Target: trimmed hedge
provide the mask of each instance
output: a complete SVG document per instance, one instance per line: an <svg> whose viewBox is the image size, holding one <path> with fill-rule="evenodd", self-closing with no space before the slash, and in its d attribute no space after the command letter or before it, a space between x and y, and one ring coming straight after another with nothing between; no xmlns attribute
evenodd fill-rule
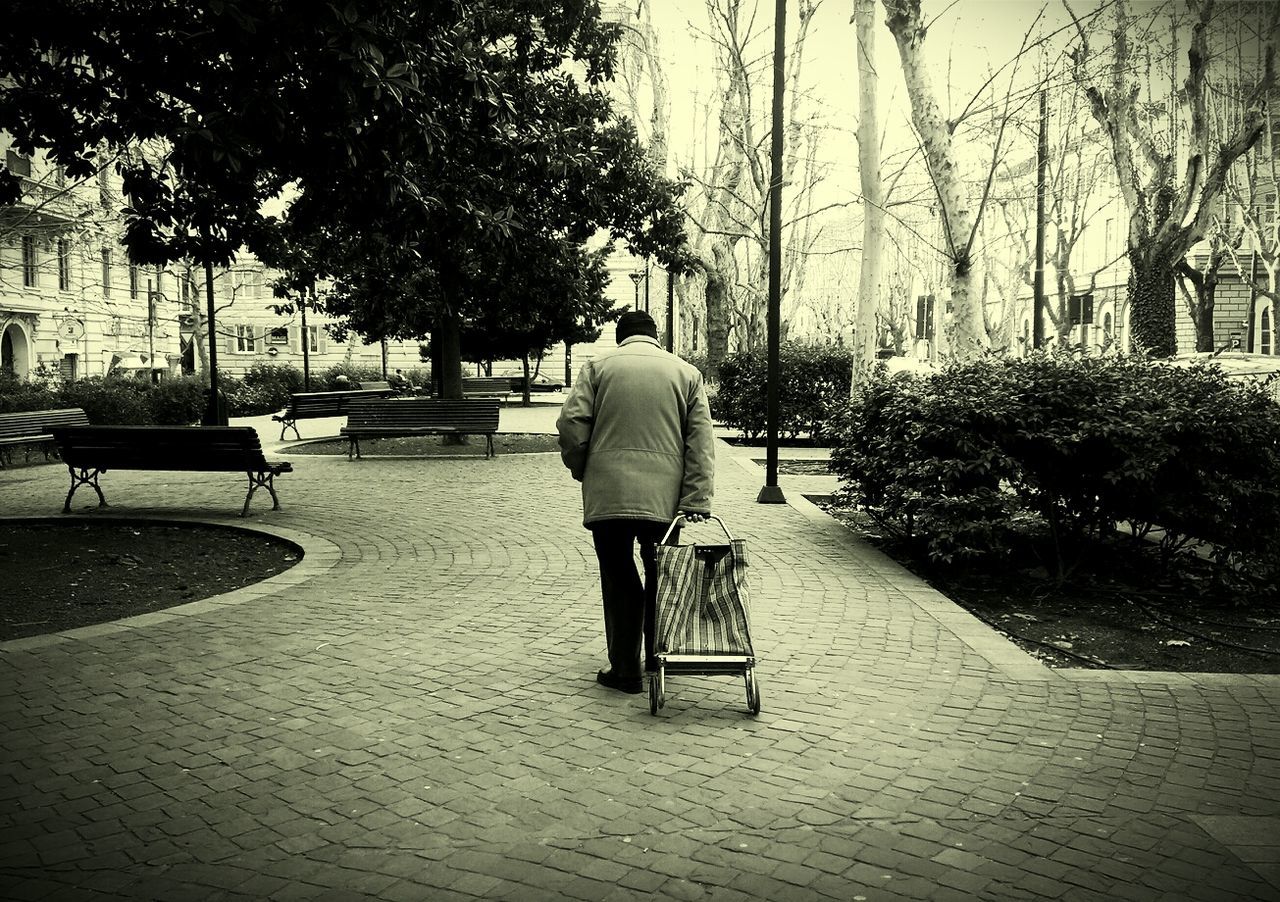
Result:
<svg viewBox="0 0 1280 902"><path fill-rule="evenodd" d="M1159 535L1165 553L1198 544L1220 562L1267 580L1280 570L1280 408L1261 385L1231 379L1216 365L1184 367L1132 358L1039 354L1020 359L988 358L951 366L936 375L874 378L836 418L831 468L844 480L844 499L864 506L940 562L1004 555L1015 532L1040 528L1051 537L1060 575L1090 538L1109 534L1117 522L1128 522L1137 536Z"/></svg>
<svg viewBox="0 0 1280 902"><path fill-rule="evenodd" d="M848 400L854 355L849 350L834 346L817 346L789 342L781 345L779 352L780 378L780 411L779 434L794 439L803 432L818 441L825 439L825 430L835 410ZM724 425L741 430L746 439L756 439L767 431L767 355L762 353L738 352L724 359L718 367L719 385L712 403L713 416Z"/></svg>
<svg viewBox="0 0 1280 902"><path fill-rule="evenodd" d="M0 412L11 412L81 407L91 423L103 425L188 425L199 421L205 408L206 390L197 378L167 379L154 385L142 378L113 377L94 377L49 387L10 378L0 381Z"/></svg>

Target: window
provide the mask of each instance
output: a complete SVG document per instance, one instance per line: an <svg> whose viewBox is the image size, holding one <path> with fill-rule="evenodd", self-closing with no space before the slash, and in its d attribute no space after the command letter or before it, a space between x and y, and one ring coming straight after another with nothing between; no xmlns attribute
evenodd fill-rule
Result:
<svg viewBox="0 0 1280 902"><path fill-rule="evenodd" d="M111 199L111 187L110 176L108 168L104 166L98 173L99 196L100 202L103 206L109 206Z"/></svg>
<svg viewBox="0 0 1280 902"><path fill-rule="evenodd" d="M111 288L111 249L104 247L101 250L101 263L102 289L103 297L109 297Z"/></svg>
<svg viewBox="0 0 1280 902"><path fill-rule="evenodd" d="M136 264L130 263L129 268L129 295L131 300L137 300L139 296L139 270Z"/></svg>
<svg viewBox="0 0 1280 902"><path fill-rule="evenodd" d="M1274 191L1265 194L1263 200L1262 221L1265 226L1270 226L1274 224L1276 219L1277 195Z"/></svg>
<svg viewBox="0 0 1280 902"><path fill-rule="evenodd" d="M1261 355L1271 355L1273 352L1273 338L1271 308L1268 304L1261 310L1260 326L1258 334Z"/></svg>
<svg viewBox="0 0 1280 902"><path fill-rule="evenodd" d="M38 274L36 248L36 242L33 236L28 235L22 237L22 261L23 283L24 287L36 287Z"/></svg>
<svg viewBox="0 0 1280 902"><path fill-rule="evenodd" d="M250 325L236 325L236 352L251 353L255 351L256 347L254 335L254 327Z"/></svg>
<svg viewBox="0 0 1280 902"><path fill-rule="evenodd" d="M6 151L6 157L5 161L7 169L14 175L30 178L31 174L31 157L20 154L11 149Z"/></svg>
<svg viewBox="0 0 1280 902"><path fill-rule="evenodd" d="M53 175L53 181L56 188L65 188L66 184L66 173L65 169L60 163L54 166Z"/></svg>
<svg viewBox="0 0 1280 902"><path fill-rule="evenodd" d="M72 244L64 238L58 238L58 291L67 293L72 287Z"/></svg>
<svg viewBox="0 0 1280 902"><path fill-rule="evenodd" d="M1102 327L1104 335L1110 337L1112 330L1112 314L1108 311L1103 318L1103 323Z"/></svg>
<svg viewBox="0 0 1280 902"><path fill-rule="evenodd" d="M319 327L315 325L310 325L307 327L308 337L308 352L319 352Z"/></svg>
<svg viewBox="0 0 1280 902"><path fill-rule="evenodd" d="M287 346L289 343L289 335L287 327L280 327L269 330L264 337L264 344L268 346Z"/></svg>
<svg viewBox="0 0 1280 902"><path fill-rule="evenodd" d="M1100 262L1100 266L1109 262L1114 252L1114 219L1109 218L1105 221L1104 228L1104 243L1102 259Z"/></svg>

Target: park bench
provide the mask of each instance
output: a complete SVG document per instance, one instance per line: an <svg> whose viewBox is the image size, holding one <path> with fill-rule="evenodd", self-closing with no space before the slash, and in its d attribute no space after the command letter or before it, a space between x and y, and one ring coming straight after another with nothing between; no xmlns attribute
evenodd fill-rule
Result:
<svg viewBox="0 0 1280 902"><path fill-rule="evenodd" d="M293 470L291 464L283 461L268 461L264 456L257 431L250 427L190 426L78 426L53 428L52 433L70 473L72 483L64 504L64 512L70 512L72 496L81 485L90 485L98 495L101 507L107 504L98 483L99 475L110 470L162 470L216 472L245 472L248 477L248 490L241 516L246 516L254 493L259 487L267 488L273 500L273 509L279 509L279 504L273 483L274 476Z"/></svg>
<svg viewBox="0 0 1280 902"><path fill-rule="evenodd" d="M496 402L482 399L442 400L423 398L360 400L351 405L346 426L340 432L349 439L349 459L360 456L359 438L398 437L435 435L486 435L486 459L496 456L493 437L498 428L499 408Z"/></svg>
<svg viewBox="0 0 1280 902"><path fill-rule="evenodd" d="M385 394L390 394L395 391L388 381L368 382L363 381L356 383L356 388L359 390L383 392Z"/></svg>
<svg viewBox="0 0 1280 902"><path fill-rule="evenodd" d="M393 394L389 386L384 389L367 389L342 391L298 393L291 394L289 404L282 413L273 415L271 419L282 423L280 439L284 440L286 430L292 428L297 438L301 439L296 422L301 419L346 416L351 401L383 398Z"/></svg>
<svg viewBox="0 0 1280 902"><path fill-rule="evenodd" d="M54 440L49 429L56 426L90 425L86 415L81 408L64 408L52 410L32 411L0 414L0 466L6 466L12 462L12 451L15 446L25 446L28 460L31 446L41 445L47 459Z"/></svg>
<svg viewBox="0 0 1280 902"><path fill-rule="evenodd" d="M462 390L465 398L500 398L505 405L512 392L511 377L463 377L462 382Z"/></svg>

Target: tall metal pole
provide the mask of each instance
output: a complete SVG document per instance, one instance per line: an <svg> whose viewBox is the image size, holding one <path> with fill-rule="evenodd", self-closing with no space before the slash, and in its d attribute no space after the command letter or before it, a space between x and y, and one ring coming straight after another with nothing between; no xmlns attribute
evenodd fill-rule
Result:
<svg viewBox="0 0 1280 902"><path fill-rule="evenodd" d="M1042 87L1039 98L1040 108L1039 130L1037 149L1037 181L1035 245L1036 265L1033 283L1033 347L1037 349L1043 347L1045 342L1044 327L1045 229L1045 203L1048 148L1047 127L1048 121L1046 92Z"/></svg>
<svg viewBox="0 0 1280 902"><path fill-rule="evenodd" d="M301 332L303 360L304 391L310 392L309 331L307 321L308 295L308 289L304 289L301 295L300 309L301 313ZM309 287L309 292L311 296L311 303L314 304L314 279Z"/></svg>
<svg viewBox="0 0 1280 902"><path fill-rule="evenodd" d="M778 484L778 439L780 366L779 361L780 327L781 205L783 130L786 0L775 0L775 23L773 68L771 168L769 207L770 218L768 308L767 313L768 355L766 483L761 489L757 499L758 503L785 503L785 498Z"/></svg>

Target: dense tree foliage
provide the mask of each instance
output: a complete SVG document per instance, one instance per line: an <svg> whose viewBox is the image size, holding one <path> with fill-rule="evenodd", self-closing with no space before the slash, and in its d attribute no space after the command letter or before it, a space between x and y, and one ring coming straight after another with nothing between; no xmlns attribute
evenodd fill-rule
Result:
<svg viewBox="0 0 1280 902"><path fill-rule="evenodd" d="M366 339L439 333L448 392L460 391L457 347L463 326L485 318L539 322L538 305L547 299L556 321L574 329L600 305L596 265L581 247L600 231L676 267L681 236L675 190L645 160L630 125L615 118L601 84L612 73L616 29L601 22L592 0L496 2L353 0L344 4L235 0L190 5L172 0L51 0L38 16L8 16L0 42L0 123L23 152L43 150L73 178L86 178L110 163L120 171L129 205L125 241L133 260L153 262L190 258L223 264L244 246L270 262L334 280L330 306ZM287 188L293 198L286 229L262 212L262 203ZM15 180L4 172L0 203L15 199ZM575 312L557 310L574 298L583 302ZM495 276L509 276L495 292Z"/></svg>

